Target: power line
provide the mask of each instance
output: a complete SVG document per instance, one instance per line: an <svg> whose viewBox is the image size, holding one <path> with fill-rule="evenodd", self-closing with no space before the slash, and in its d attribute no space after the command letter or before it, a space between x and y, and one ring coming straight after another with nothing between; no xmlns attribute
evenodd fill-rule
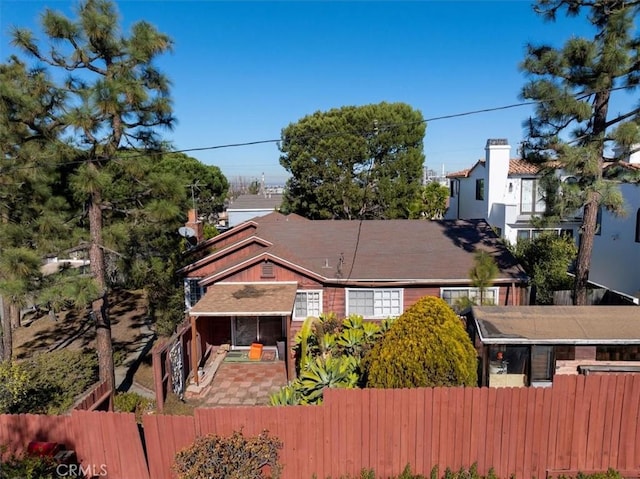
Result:
<svg viewBox="0 0 640 479"><path fill-rule="evenodd" d="M469 116L540 104L551 100L534 100L487 108L451 114L432 117L410 122L394 123L375 125L372 130L361 132L360 134L365 135L400 127ZM176 153L185 153L252 146L261 144L278 143L282 141L282 138L269 139L223 144L201 147L197 147L166 151L157 151L134 154L128 154L126 158L114 157L101 158L99 161L110 161L118 159L132 159L157 155ZM321 135L312 135L297 137L297 140L319 139L351 135L355 132L338 131ZM87 160L73 160L71 161L63 162L50 166L53 168L85 163ZM4 170L0 169L0 174L16 170L36 168L38 166L13 166ZM582 100L598 92L589 92L574 95L577 100ZM608 89L608 91L625 90L629 88L622 86Z"/></svg>

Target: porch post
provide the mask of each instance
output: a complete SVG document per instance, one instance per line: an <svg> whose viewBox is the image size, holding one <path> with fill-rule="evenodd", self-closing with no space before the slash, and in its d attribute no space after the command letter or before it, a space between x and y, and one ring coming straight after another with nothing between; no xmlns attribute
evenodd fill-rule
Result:
<svg viewBox="0 0 640 479"><path fill-rule="evenodd" d="M192 370L194 377L196 386L200 385L199 384L199 380L198 365L199 360L197 357L197 330L196 326L197 316L190 316L191 328L191 350L192 366Z"/></svg>

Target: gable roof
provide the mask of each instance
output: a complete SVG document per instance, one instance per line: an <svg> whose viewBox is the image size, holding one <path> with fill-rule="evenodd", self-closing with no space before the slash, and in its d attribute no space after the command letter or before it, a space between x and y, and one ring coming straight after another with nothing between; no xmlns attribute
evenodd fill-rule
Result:
<svg viewBox="0 0 640 479"><path fill-rule="evenodd" d="M633 306L473 306L471 310L480 338L484 344L640 344L640 307Z"/></svg>
<svg viewBox="0 0 640 479"><path fill-rule="evenodd" d="M562 166L559 162L548 162L544 164L535 164L522 159L510 159L509 164L508 175L536 175L546 168L558 168ZM469 177L471 173L478 165L485 166L487 160L478 160L471 168L448 174L446 178L465 178Z"/></svg>
<svg viewBox="0 0 640 479"><path fill-rule="evenodd" d="M484 249L493 255L500 268L500 273L495 283L527 281L527 276L515 259L484 220L448 220L436 221L414 220L375 220L359 221L337 220L274 221L258 218L253 220L257 226L254 234L265 242L273 245L249 256L241 257L221 271L216 271L215 278L203 279L203 284L218 280L238 269L253 263L258 256L269 259L326 281L342 283L353 281L367 282L444 283L456 282L469 284L469 270L474 266L474 252L478 249Z"/></svg>

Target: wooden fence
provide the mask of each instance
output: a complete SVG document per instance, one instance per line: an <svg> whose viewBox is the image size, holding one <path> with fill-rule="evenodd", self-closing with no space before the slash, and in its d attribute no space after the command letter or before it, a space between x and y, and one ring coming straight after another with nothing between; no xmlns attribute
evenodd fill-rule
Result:
<svg viewBox="0 0 640 479"><path fill-rule="evenodd" d="M79 464L89 477L97 476L112 479L149 479L148 469L140 433L133 413L120 413L73 410L70 415L56 416L32 415L0 415L0 444L7 447L7 451L18 455L24 452L31 441L57 442L64 445L66 449L75 451Z"/></svg>
<svg viewBox="0 0 640 479"><path fill-rule="evenodd" d="M86 393L78 399L73 407L74 410L95 411L106 411L110 409L110 403L112 394L112 390L108 385L108 381L104 381L95 385Z"/></svg>
<svg viewBox="0 0 640 479"><path fill-rule="evenodd" d="M397 476L408 463L417 472L428 475L434 466L438 466L441 474L448 467L456 470L476 463L481 474L487 474L491 467L500 478L542 478L553 475L606 470L611 466L629 477L640 477L640 375L600 375L596 376L557 376L552 388L449 388L394 390L327 390L323 406L302 406L198 409L194 417L148 416L143 419L151 477L159 479L171 479L170 464L176 452L199 436L211 433L227 435L241 428L246 435L254 435L265 429L285 443L280 458L284 466L284 479L309 479L315 474L321 479L331 476L335 479L345 474L357 475L363 468L373 468L379 477Z"/></svg>
<svg viewBox="0 0 640 479"><path fill-rule="evenodd" d="M552 388L449 388L393 390L327 390L322 406L246 407L197 409L194 416L147 415L143 419L144 443L132 414L74 411L68 416L0 416L0 442L19 452L32 440L61 442L75 450L83 465L105 466L110 479L169 479L173 477L171 466L176 452L192 443L196 437L212 433L224 436L241 429L245 435L256 435L264 429L282 441L281 461L284 465L283 479L337 478L347 474L356 475L364 468L374 468L379 478L399 474L407 463L414 471L428 475L433 467L457 469L476 463L481 475L493 468L498 477L539 478L555 475L618 469L626 477L640 477L640 374L557 376Z"/></svg>

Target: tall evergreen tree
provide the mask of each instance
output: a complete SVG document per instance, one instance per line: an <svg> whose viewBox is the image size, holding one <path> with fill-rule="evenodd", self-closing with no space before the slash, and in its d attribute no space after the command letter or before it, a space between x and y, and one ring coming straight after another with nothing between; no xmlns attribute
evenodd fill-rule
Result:
<svg viewBox="0 0 640 479"><path fill-rule="evenodd" d="M280 164L293 176L287 181L283 209L313 219L371 219L408 218L414 201L418 198L424 160L423 141L426 126L421 113L402 103L381 103L375 105L349 106L309 115L283 129L282 135Z"/></svg>
<svg viewBox="0 0 640 479"><path fill-rule="evenodd" d="M170 127L173 121L169 96L169 82L153 65L154 58L171 49L171 40L144 20L133 24L128 37L123 35L119 26L119 17L113 3L107 0L87 0L80 3L75 21L47 8L41 18L48 46L41 48L31 31L23 29L13 29L13 43L25 52L50 67L71 74L57 87L67 95L66 108L59 110L57 120L67 127L66 131L78 154L76 161L81 163L73 183L76 196L83 201L88 213L89 235L89 254L92 274L100 292L91 305L96 327L96 346L98 357L100 378L113 386L115 382L110 322L108 314L107 293L108 286L105 271L103 231L103 211L110 206L104 201L104 191L111 179L105 168L121 148L158 149L161 145L156 131L160 127Z"/></svg>
<svg viewBox="0 0 640 479"><path fill-rule="evenodd" d="M26 65L14 57L4 64L0 64L0 294L2 298L2 345L0 357L9 360L12 355L12 330L20 323L20 311L41 284L41 258L44 254L53 252L64 246L64 238L68 240L72 235L69 225L65 222L66 201L55 193L55 186L58 179L52 159L64 154L57 139L61 126L53 115L63 99L63 94L55 89L47 75L39 69L29 70Z"/></svg>
<svg viewBox="0 0 640 479"><path fill-rule="evenodd" d="M615 185L603 179L604 156L612 141L627 150L640 141L640 109L637 104L616 115L610 113L610 103L615 93L628 93L636 88L640 80L640 39L634 31L640 2L635 0L537 0L533 9L547 20L554 21L559 13L565 12L568 16L586 18L594 28L593 38L572 37L560 48L544 45L529 45L522 67L531 80L522 89L523 98L537 101L536 116L527 122L529 137L524 148L524 157L535 162L558 161L561 167L579 179L575 185L563 185L562 196L551 202L562 209L581 208L583 213L578 254L575 267L574 304L586 304L590 264L599 207L603 207L617 213L622 209L621 196Z"/></svg>

